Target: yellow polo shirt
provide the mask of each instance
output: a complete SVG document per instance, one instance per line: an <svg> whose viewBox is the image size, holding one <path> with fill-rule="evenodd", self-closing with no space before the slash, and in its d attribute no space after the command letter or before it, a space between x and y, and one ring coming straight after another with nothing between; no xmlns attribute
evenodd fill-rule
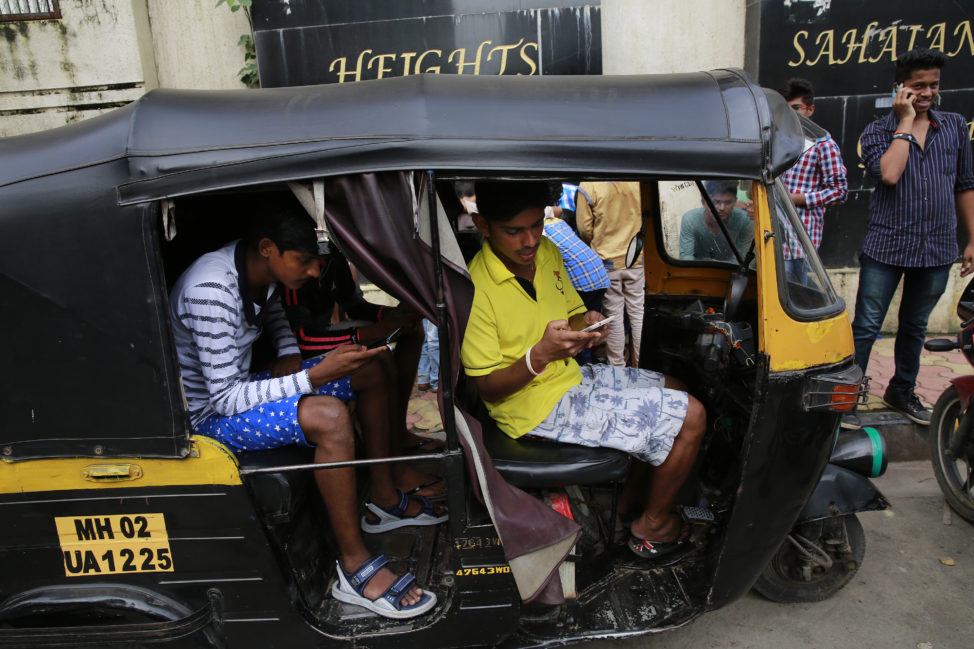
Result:
<svg viewBox="0 0 974 649"><path fill-rule="evenodd" d="M572 315L585 312L585 306L569 280L559 249L546 238L542 238L535 260L534 285L538 300L532 299L491 248L486 238L482 248L469 264L469 271L475 287L475 293L461 351L461 358L467 375L473 377L487 375L521 360L528 348L541 340L548 323L554 320L566 320ZM551 362L544 372L519 391L497 402L485 402L491 416L505 433L516 438L528 433L544 420L565 393L581 381L581 371L573 359Z"/></svg>

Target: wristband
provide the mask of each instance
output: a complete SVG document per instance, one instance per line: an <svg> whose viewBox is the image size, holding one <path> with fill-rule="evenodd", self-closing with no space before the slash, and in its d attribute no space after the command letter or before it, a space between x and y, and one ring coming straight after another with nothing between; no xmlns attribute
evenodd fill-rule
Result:
<svg viewBox="0 0 974 649"><path fill-rule="evenodd" d="M911 134L907 133L895 132L892 136L892 140L901 139L906 140L909 142L914 142L915 138Z"/></svg>
<svg viewBox="0 0 974 649"><path fill-rule="evenodd" d="M532 346L528 348L525 355L525 359L527 367L529 371L532 375L537 376L543 374L546 368L543 369L539 372L534 370L531 360L531 352L533 348L533 344Z"/></svg>

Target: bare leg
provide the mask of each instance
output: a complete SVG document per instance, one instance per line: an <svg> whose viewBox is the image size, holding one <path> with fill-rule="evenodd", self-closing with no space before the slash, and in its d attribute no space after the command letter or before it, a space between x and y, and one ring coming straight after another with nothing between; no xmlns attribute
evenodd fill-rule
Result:
<svg viewBox="0 0 974 649"><path fill-rule="evenodd" d="M628 476L618 502L617 513L624 515L634 515L644 511L647 503L647 495L650 490L649 480L653 467L648 463L631 457ZM664 388L688 392L687 385L682 381L671 376L665 375Z"/></svg>
<svg viewBox="0 0 974 649"><path fill-rule="evenodd" d="M706 413L701 403L690 395L687 416L666 460L652 471L647 504L641 516L633 522L631 530L634 536L653 541L672 541L679 537L681 530L680 518L673 514L672 509L677 493L686 480L696 459L706 426Z"/></svg>
<svg viewBox="0 0 974 649"><path fill-rule="evenodd" d="M443 446L442 442L433 438L428 438L409 431L406 421L408 414L409 400L416 377L425 337L422 321L418 321L415 330L406 333L399 339L394 354L394 384L397 391L399 412L401 423L401 438L392 442L392 449L414 447L423 443L423 452L439 451ZM410 488L430 481L432 477L420 478L424 475L416 471L412 477L399 475L394 468L394 475L398 485L411 484Z"/></svg>
<svg viewBox="0 0 974 649"><path fill-rule="evenodd" d="M394 355L395 371L395 387L399 402L399 408L400 420L403 424L404 430L408 407L409 398L416 378L418 366L425 335L422 326L422 321L419 321L413 331L404 333L396 344Z"/></svg>
<svg viewBox="0 0 974 649"><path fill-rule="evenodd" d="M351 375L351 385L358 401L357 415L362 427L367 456L372 458L390 457L392 432L403 427L396 408L397 396L392 388L393 368L389 353L383 353ZM393 479L393 468L386 464L370 466L371 500L380 507L387 508L395 505L400 501L396 491L396 484L408 480L418 480L412 486L430 480L426 476L406 467L396 467L397 480ZM412 500L407 510L407 515L414 515L421 510L420 502Z"/></svg>
<svg viewBox="0 0 974 649"><path fill-rule="evenodd" d="M357 496L355 486L354 468L316 470L315 478L325 504L339 548L342 565L347 572L353 572L370 557L359 528ZM346 407L338 400L331 397L315 396L301 399L298 406L298 419L307 440L315 445L314 462L340 462L354 459L354 441L351 421ZM385 567L365 587L365 596L372 599L381 595L398 577ZM401 603L411 605L419 601L423 593L420 588L414 588L403 596Z"/></svg>

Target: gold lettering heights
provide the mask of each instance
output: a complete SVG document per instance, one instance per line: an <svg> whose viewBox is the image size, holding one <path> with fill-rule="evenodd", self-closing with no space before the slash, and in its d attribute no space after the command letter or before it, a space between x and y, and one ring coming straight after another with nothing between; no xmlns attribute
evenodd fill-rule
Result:
<svg viewBox="0 0 974 649"><path fill-rule="evenodd" d="M790 67L826 65L843 65L849 63L876 63L880 61L895 62L897 51L907 51L919 47L939 50L952 57L963 54L974 56L974 42L971 20L965 20L951 27L944 21L927 27L923 25L891 25L880 29L878 21L870 22L860 33L858 28L847 30L839 38L833 28L813 34L806 30L795 32L793 39L795 58L787 62ZM867 49L875 53L867 57Z"/></svg>
<svg viewBox="0 0 974 649"><path fill-rule="evenodd" d="M354 68L349 69L348 57L335 58L330 64L328 70L335 75L335 80L339 83L360 81L364 78L374 79L425 73L470 74L479 75L484 74L501 75L506 74L511 57L516 56L527 65L529 71L516 74L535 75L539 68L537 61L538 42L526 42L523 38L513 44L492 46L492 40L483 41L472 53L472 60L468 60L468 48L457 48L445 56L442 49L429 49L420 53L408 52L374 54L372 49L362 50L355 59Z"/></svg>

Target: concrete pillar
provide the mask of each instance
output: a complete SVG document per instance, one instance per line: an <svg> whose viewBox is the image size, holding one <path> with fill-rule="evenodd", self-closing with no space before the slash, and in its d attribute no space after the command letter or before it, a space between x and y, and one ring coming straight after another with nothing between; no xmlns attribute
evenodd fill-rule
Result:
<svg viewBox="0 0 974 649"><path fill-rule="evenodd" d="M675 73L729 67L743 67L745 55L745 0L602 0L603 74Z"/></svg>
<svg viewBox="0 0 974 649"><path fill-rule="evenodd" d="M158 73L158 87L174 88L237 89L245 87L236 74L244 66L244 53L238 42L241 35L251 33L250 23L245 11L231 12L225 5L215 6L216 2L174 2L170 0L143 0L147 3L151 34L151 44Z"/></svg>

